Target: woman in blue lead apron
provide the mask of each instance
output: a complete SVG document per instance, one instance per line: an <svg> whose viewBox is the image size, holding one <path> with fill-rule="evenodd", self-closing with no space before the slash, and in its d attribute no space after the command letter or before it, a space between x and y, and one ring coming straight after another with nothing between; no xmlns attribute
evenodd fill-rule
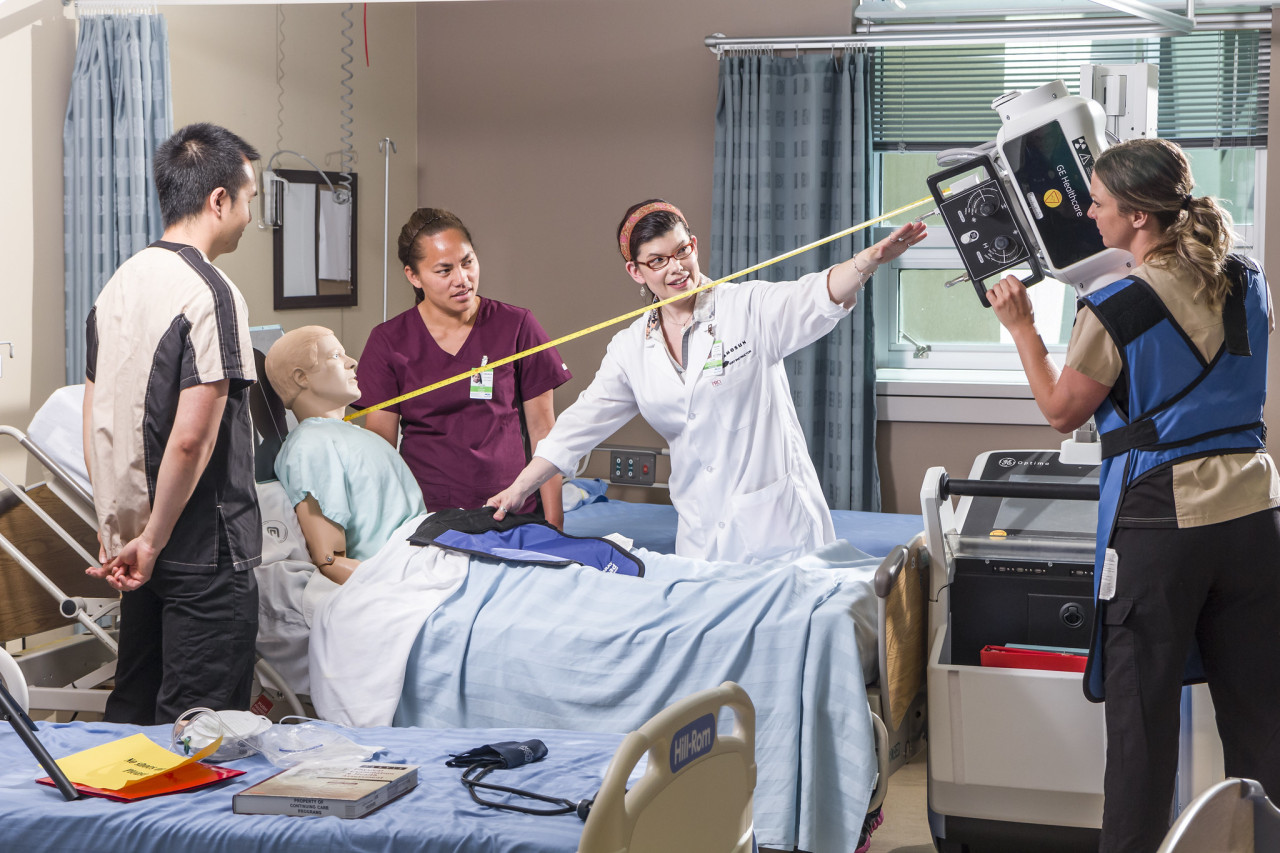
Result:
<svg viewBox="0 0 1280 853"><path fill-rule="evenodd" d="M1259 780L1273 799L1280 798L1280 477L1262 439L1268 337L1273 325L1265 276L1257 262L1231 254L1231 220L1212 198L1192 196L1194 182L1184 153L1168 141L1141 138L1107 149L1094 164L1091 211L1106 246L1131 252L1137 265L1131 274L1083 298L1061 374L1035 331L1026 289L1012 276L996 284L989 296L997 317L1013 337L1037 404L1052 426L1067 433L1094 415L1101 436L1103 457L1095 583L1098 605L1085 691L1091 701L1104 701L1108 740L1101 853L1148 853L1158 848L1168 829L1178 751L1180 690L1184 683L1207 680L1215 704L1227 775Z"/></svg>

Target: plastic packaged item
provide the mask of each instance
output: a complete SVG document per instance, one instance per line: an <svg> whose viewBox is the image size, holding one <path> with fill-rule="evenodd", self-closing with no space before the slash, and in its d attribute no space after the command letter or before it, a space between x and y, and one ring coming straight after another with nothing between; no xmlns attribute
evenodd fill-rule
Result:
<svg viewBox="0 0 1280 853"><path fill-rule="evenodd" d="M272 727L271 721L265 717L246 711L216 711L206 708L193 708L181 715L174 725L169 750L186 756L196 752L221 737L223 742L207 760L214 762L224 762L246 757L259 751L254 739Z"/></svg>
<svg viewBox="0 0 1280 853"><path fill-rule="evenodd" d="M371 760L378 754L385 751L386 747L357 744L344 734L345 729L338 725L304 717L292 716L282 718L280 724L272 726L254 738L255 745L272 764L283 769L303 763L357 763ZM301 720L295 724L284 724L288 720Z"/></svg>

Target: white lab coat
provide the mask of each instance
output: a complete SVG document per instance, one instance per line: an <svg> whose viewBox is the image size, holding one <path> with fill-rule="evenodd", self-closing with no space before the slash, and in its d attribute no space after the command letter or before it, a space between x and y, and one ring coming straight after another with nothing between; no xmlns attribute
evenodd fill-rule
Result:
<svg viewBox="0 0 1280 853"><path fill-rule="evenodd" d="M653 311L614 336L590 386L559 416L550 434L537 445L536 453L570 476L580 458L639 413L668 443L671 455L670 495L679 517L676 554L715 560L754 562L803 554L834 539L833 524L794 409L782 358L827 334L849 311L829 299L826 270L790 283L750 282L725 284L697 295L683 382L671 361ZM724 368L721 376L702 368L716 339L724 344Z"/></svg>

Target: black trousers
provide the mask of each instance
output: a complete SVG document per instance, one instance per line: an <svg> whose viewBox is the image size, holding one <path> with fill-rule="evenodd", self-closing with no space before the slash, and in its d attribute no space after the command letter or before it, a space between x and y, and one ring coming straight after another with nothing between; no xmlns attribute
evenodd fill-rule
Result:
<svg viewBox="0 0 1280 853"><path fill-rule="evenodd" d="M1182 678L1193 640L1199 645L1223 744L1226 775L1258 780L1273 799L1280 799L1280 508L1213 525L1179 529L1117 528L1112 543L1119 556L1115 597L1102 607L1107 747L1101 853L1154 853L1168 831L1177 764Z"/></svg>
<svg viewBox="0 0 1280 853"><path fill-rule="evenodd" d="M106 721L147 725L171 722L191 707L205 707L217 710L246 710L250 704L257 629L258 591L254 570L235 571L223 544L217 569L158 569L147 584L122 596L118 659L114 688L108 699L104 716Z"/></svg>

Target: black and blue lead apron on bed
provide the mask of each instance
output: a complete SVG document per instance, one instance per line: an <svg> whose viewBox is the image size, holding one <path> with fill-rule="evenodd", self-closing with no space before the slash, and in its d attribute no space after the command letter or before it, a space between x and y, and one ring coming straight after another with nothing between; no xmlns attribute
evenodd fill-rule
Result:
<svg viewBox="0 0 1280 853"><path fill-rule="evenodd" d="M479 557L553 567L561 567L576 563L595 568L604 572L636 577L644 577L644 563L608 539L568 536L535 514L508 514L500 522L494 519L492 506L476 509L451 509L430 514L409 538L410 542L418 546L433 545Z"/></svg>
<svg viewBox="0 0 1280 853"><path fill-rule="evenodd" d="M1262 419L1266 388L1267 344L1269 331L1268 296L1262 271L1249 259L1231 255L1225 269L1233 284L1223 309L1224 342L1210 362L1206 360L1148 283L1137 277L1127 277L1081 299L1093 311L1118 347L1123 364L1119 379L1094 416L1103 446L1094 580L1095 622L1084 687L1087 698L1098 703L1104 699L1102 625L1123 620L1125 612L1108 613L1108 607L1125 608L1130 601L1098 601L1105 553L1112 539L1121 505L1128 489L1141 479L1190 458L1265 450L1265 428ZM1184 678L1186 682L1204 681L1198 648L1193 647Z"/></svg>

